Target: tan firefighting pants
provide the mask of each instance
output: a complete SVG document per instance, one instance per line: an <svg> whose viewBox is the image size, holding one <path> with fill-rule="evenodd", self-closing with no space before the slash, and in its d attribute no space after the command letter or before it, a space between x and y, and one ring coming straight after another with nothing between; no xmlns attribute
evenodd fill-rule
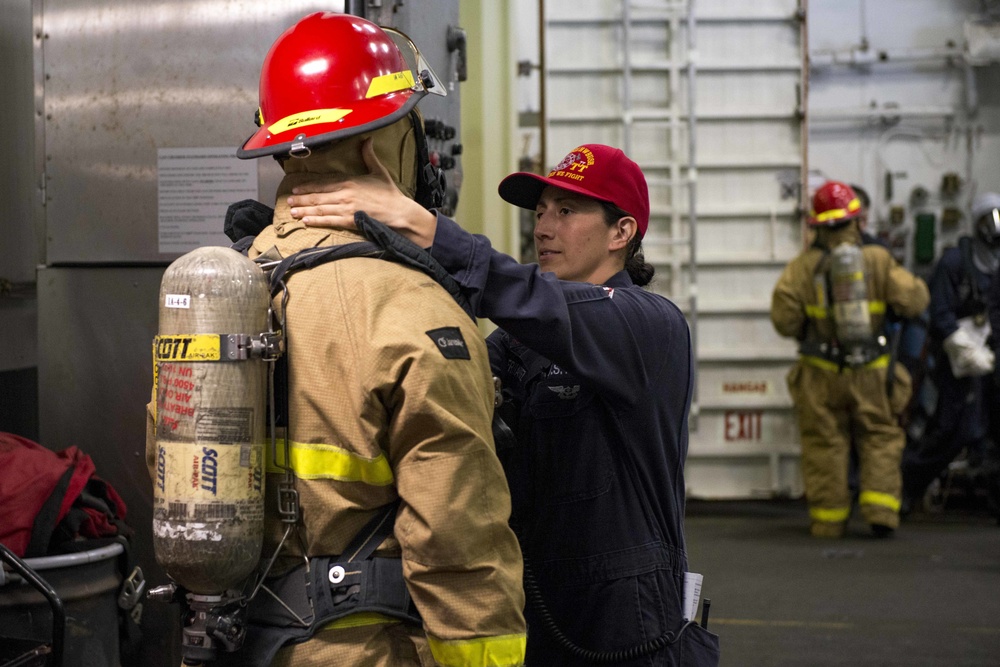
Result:
<svg viewBox="0 0 1000 667"><path fill-rule="evenodd" d="M273 663L273 667L323 667L335 665L346 667L432 667L436 664L430 652L426 638L421 628L401 623L379 624L321 630L308 642L287 647L279 651Z"/></svg>
<svg viewBox="0 0 1000 667"><path fill-rule="evenodd" d="M894 528L898 527L901 487L900 463L906 435L897 422L911 395L911 381L906 369L899 364L894 367L895 379L891 401L886 390L887 358L883 357L863 368L837 370L824 360L803 356L788 374L788 386L797 411L802 446L802 469L807 500L814 534L836 534L847 522L852 507L848 482L848 468L852 434L859 453L860 483L859 507L866 522Z"/></svg>

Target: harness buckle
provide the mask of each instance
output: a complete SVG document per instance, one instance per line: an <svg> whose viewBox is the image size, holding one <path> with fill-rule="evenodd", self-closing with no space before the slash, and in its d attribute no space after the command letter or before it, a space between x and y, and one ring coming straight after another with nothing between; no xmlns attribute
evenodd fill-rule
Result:
<svg viewBox="0 0 1000 667"><path fill-rule="evenodd" d="M328 578L330 583L336 585L341 583L346 578L346 572L343 566L339 565L334 565L329 569Z"/></svg>

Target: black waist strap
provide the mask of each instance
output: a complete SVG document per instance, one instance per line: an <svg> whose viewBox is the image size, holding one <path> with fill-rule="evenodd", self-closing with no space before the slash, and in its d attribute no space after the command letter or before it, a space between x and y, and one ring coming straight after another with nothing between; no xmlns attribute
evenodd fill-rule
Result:
<svg viewBox="0 0 1000 667"><path fill-rule="evenodd" d="M418 625L422 622L407 589L400 559L373 557L374 550L392 531L398 501L385 508L366 525L341 556L315 557L282 576L267 581L249 605L248 614L249 620L246 640L241 650L221 657L220 664L267 667L282 646L306 641L331 622L358 612L374 612Z"/></svg>
<svg viewBox="0 0 1000 667"><path fill-rule="evenodd" d="M332 557L310 558L308 569L303 565L267 584L269 592L261 592L250 605L248 633L241 651L228 655L237 659L235 663L252 667L267 667L282 646L306 641L329 623L358 612L373 612L420 625L421 619L410 597L403 577L401 560L397 558L375 558L354 562L338 561Z"/></svg>
<svg viewBox="0 0 1000 667"><path fill-rule="evenodd" d="M842 367L854 367L863 366L872 362L889 352L889 346L873 339L870 343L846 349L831 344L807 340L800 343L799 354L823 359Z"/></svg>

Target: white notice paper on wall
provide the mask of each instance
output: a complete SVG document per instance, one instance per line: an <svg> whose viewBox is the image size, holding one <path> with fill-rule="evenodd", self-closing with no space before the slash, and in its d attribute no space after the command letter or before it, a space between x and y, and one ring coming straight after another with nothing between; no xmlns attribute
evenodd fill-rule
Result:
<svg viewBox="0 0 1000 667"><path fill-rule="evenodd" d="M182 254L202 246L221 245L228 246L231 242L222 231L228 205L244 199L257 199L258 193L257 160L238 160L232 147L210 148L159 148L157 156L158 212L158 252L162 254Z"/></svg>

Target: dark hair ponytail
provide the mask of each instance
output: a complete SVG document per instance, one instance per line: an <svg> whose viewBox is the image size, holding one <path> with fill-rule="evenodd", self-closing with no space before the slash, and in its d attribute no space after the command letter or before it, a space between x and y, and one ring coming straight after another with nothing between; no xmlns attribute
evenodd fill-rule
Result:
<svg viewBox="0 0 1000 667"><path fill-rule="evenodd" d="M645 261L642 245L642 240L638 232L630 240L626 249L626 258L624 267L634 284L638 286L646 286L651 282L655 273L655 268ZM635 217L610 202L601 201L606 224L610 227L623 217Z"/></svg>

